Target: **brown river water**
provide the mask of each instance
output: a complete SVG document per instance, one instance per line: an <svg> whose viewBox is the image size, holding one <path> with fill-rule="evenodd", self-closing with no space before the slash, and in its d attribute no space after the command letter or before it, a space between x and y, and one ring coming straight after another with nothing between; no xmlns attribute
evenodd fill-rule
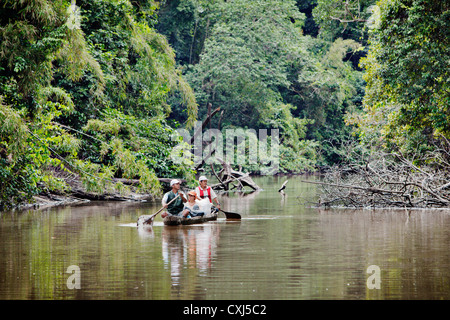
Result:
<svg viewBox="0 0 450 320"><path fill-rule="evenodd" d="M265 300L344 299L362 300L371 299L450 299L450 210L325 210L306 207L302 201L315 198L317 186L300 181L316 177L293 177L267 176L254 179L264 190L246 194L231 193L219 195L223 209L242 214L242 221L227 221L222 214L217 221L198 225L175 227L164 226L159 216L151 229L137 229L136 222L139 215L156 213L161 203L95 202L79 206L0 213L0 299L109 299L148 299L152 300L179 299L215 300L220 299ZM290 179L283 197L277 190L286 179Z"/></svg>

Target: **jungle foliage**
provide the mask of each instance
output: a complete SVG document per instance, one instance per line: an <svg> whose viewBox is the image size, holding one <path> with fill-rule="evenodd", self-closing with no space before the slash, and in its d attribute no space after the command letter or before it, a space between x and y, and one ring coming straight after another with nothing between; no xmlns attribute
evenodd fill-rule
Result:
<svg viewBox="0 0 450 320"><path fill-rule="evenodd" d="M194 90L199 106L199 118L205 117L208 102L224 111L223 117L213 119L213 126L219 129L234 128L279 128L282 141L281 172L301 172L315 169L316 164L327 164L339 160L337 149L340 140L348 138L350 130L344 123L344 116L347 110L361 106L364 87L361 71L353 66L359 64L351 59L363 51L357 35L350 32L351 37L338 33L326 37L321 35L322 26L314 23L313 13L318 1L239 0L231 1L172 0L162 1L157 27L175 49L178 64L182 66L185 77ZM170 99L174 112L169 116L181 122L186 119L180 105L175 96Z"/></svg>
<svg viewBox="0 0 450 320"><path fill-rule="evenodd" d="M192 168L175 166L168 155L175 142L170 139L174 129L167 124L166 118L171 108L165 101L172 92L178 92L187 111L186 125L191 125L196 119L197 105L192 90L183 78L176 65L174 52L164 37L154 30L157 5L150 1L79 1L57 0L24 0L20 1L2 1L0 9L0 87L1 107L0 114L1 208L26 200L38 192L64 192L70 190L70 186L54 172L63 171L78 175L88 192L127 192L127 188L112 178L140 179L140 191L156 194L160 193L160 185L157 178L167 176L192 177Z"/></svg>
<svg viewBox="0 0 450 320"><path fill-rule="evenodd" d="M450 101L450 53L449 49L450 31L450 3L446 1L403 0L399 1L381 0L373 11L369 26L369 42L370 50L368 56L361 62L365 69L365 78L367 82L363 113L353 114L348 123L357 123L359 127L359 136L365 144L400 152L414 158L418 158L430 151L437 149L436 145L446 142L450 136L450 115L449 111Z"/></svg>
<svg viewBox="0 0 450 320"><path fill-rule="evenodd" d="M280 129L280 172L298 173L349 160L344 147L356 139L365 147L375 146L376 150L396 150L405 154L430 151L439 139L449 140L449 1L427 0L168 0L161 1L141 0L2 0L0 7L0 206L5 207L21 202L40 192L69 192L71 187L58 173L77 175L87 190L94 192L127 192L128 188L114 178L140 179L140 191L157 194L162 190L157 178L178 177L192 181L195 174L192 163L175 164L169 155L179 141L171 139L177 128L193 130L195 121L205 119L209 104L224 111L212 118L211 127L219 129ZM255 171L253 167L244 165L244 169Z"/></svg>

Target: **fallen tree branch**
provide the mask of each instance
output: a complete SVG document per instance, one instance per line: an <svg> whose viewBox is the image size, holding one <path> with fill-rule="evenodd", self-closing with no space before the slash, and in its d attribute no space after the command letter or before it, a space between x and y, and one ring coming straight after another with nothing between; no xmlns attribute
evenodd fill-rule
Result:
<svg viewBox="0 0 450 320"><path fill-rule="evenodd" d="M346 188L362 190L374 193L390 193L403 194L403 192L398 191L386 190L370 187L363 187L350 185L336 184L323 182L311 181L302 180L302 182L314 184L318 184L332 186L340 188Z"/></svg>
<svg viewBox="0 0 450 320"><path fill-rule="evenodd" d="M242 188L247 186L254 190L259 190L261 189L250 177L249 173L245 173L240 171L234 170L229 163L220 158L216 157L217 160L221 163L222 167L221 174L219 178L222 182L222 183L214 185L216 189L221 186L226 185L225 189L228 190L229 188L228 184L233 183L231 182L237 181Z"/></svg>
<svg viewBox="0 0 450 320"><path fill-rule="evenodd" d="M195 138L200 134L201 134L211 120L212 117L219 111L220 111L221 107L219 107L213 111L209 114L208 114L206 119L203 122L201 127L196 131L191 139L190 143L191 145L194 144ZM209 105L210 107L210 104Z"/></svg>
<svg viewBox="0 0 450 320"><path fill-rule="evenodd" d="M447 164L446 153L435 152L426 155L421 159L410 160L400 153L376 154L346 166L337 166L330 168L324 176L322 181L303 181L303 182L320 185L320 195L316 205L322 207L340 206L347 207L394 207L411 208L450 207L450 191L446 188L450 187L450 168Z"/></svg>
<svg viewBox="0 0 450 320"><path fill-rule="evenodd" d="M218 180L222 186L223 186L225 190L228 190L228 186L225 184L223 182L216 172L215 173L214 166L211 162L210 166L212 171L214 175Z"/></svg>

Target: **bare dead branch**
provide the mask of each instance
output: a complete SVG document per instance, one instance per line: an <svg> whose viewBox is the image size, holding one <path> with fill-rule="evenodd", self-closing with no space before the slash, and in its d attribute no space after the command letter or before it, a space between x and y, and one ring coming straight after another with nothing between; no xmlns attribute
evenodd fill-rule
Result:
<svg viewBox="0 0 450 320"><path fill-rule="evenodd" d="M392 153L366 155L346 165L333 167L328 170L321 181L304 181L320 185L320 196L316 206L325 207L337 206L362 208L367 207L400 207L405 208L450 207L450 170L448 153L439 151L439 147L449 152L450 146L447 141L443 141L434 151L426 154L421 158L417 155L406 156L398 152Z"/></svg>

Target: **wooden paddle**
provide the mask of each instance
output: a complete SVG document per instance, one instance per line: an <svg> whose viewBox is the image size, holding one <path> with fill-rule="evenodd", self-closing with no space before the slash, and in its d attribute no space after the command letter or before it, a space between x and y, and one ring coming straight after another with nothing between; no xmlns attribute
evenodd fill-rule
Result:
<svg viewBox="0 0 450 320"><path fill-rule="evenodd" d="M143 224L147 224L155 218L157 214L158 214L165 208L164 206L156 212L143 222ZM180 196L180 193L178 193L178 195L166 204L168 205L170 204Z"/></svg>
<svg viewBox="0 0 450 320"><path fill-rule="evenodd" d="M231 212L228 212L221 209L219 209L220 211L224 213L227 219L241 220L241 216L239 214Z"/></svg>

